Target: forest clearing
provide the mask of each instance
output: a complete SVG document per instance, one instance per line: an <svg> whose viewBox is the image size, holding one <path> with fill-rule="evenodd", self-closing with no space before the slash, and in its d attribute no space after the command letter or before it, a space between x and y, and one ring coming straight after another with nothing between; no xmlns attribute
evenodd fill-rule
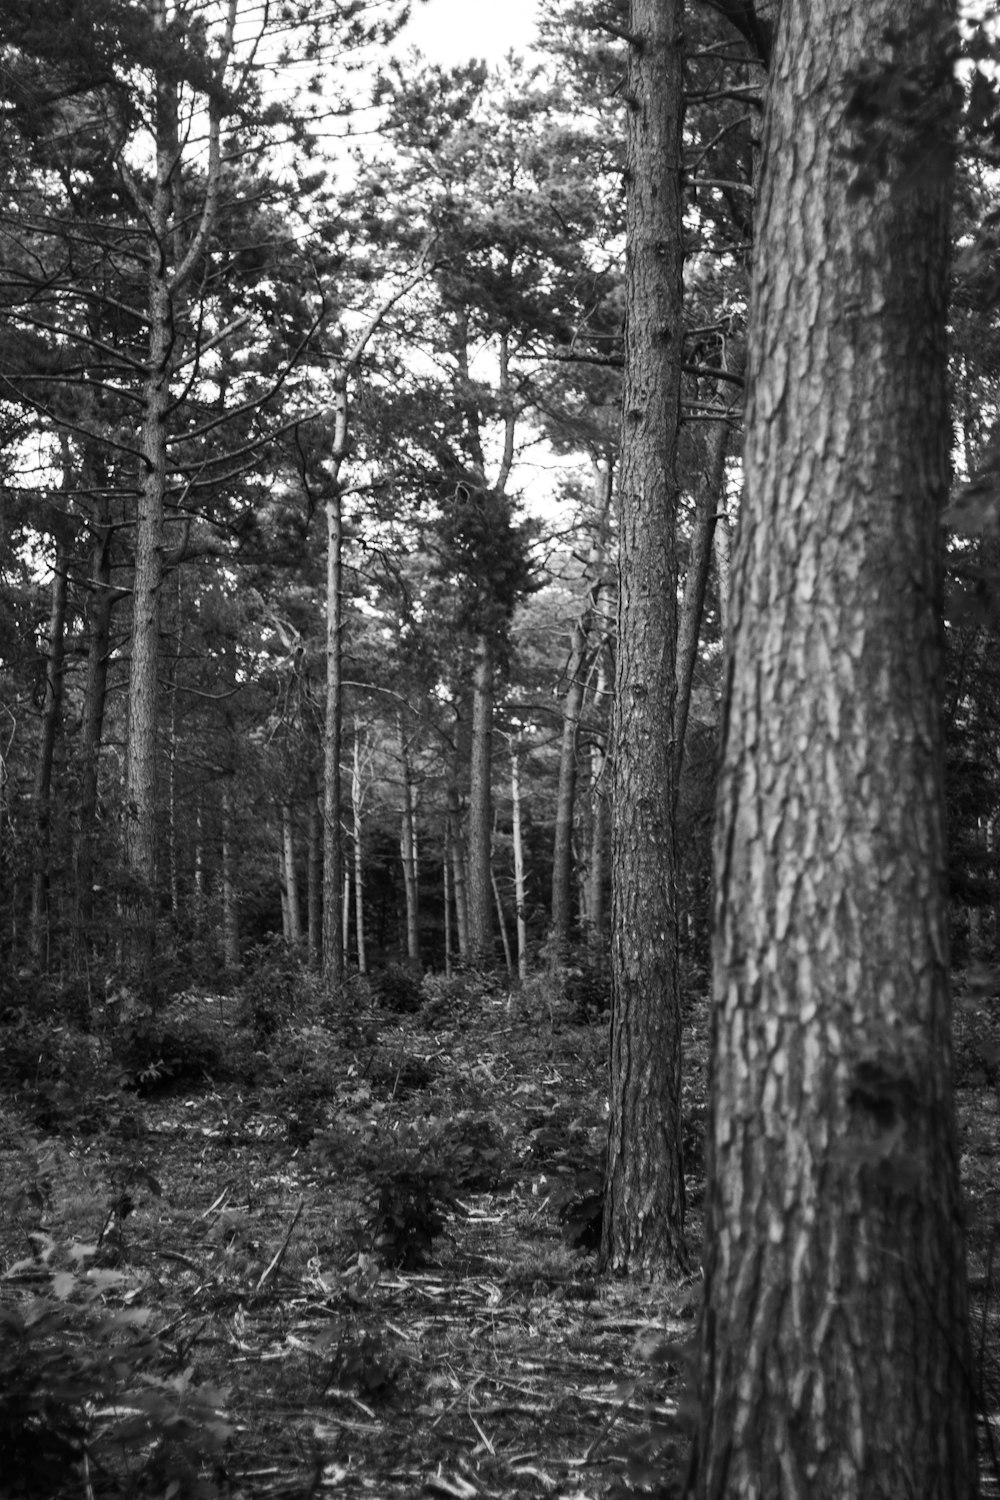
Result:
<svg viewBox="0 0 1000 1500"><path fill-rule="evenodd" d="M426 978L418 1010L401 1014L357 995L351 1016L288 1021L256 1043L246 1002L191 995L156 1022L132 1022L132 1072L98 1050L94 1037L65 1037L59 1064L15 1082L9 1051L3 1073L0 1322L0 1492L51 1500L87 1494L270 1497L575 1497L678 1496L696 1404L690 1378L698 1303L705 1081L704 1000L688 1006L685 1108L692 1275L673 1282L612 1281L596 1275L594 1195L600 1193L607 1107L606 1020L580 1018L578 1002L553 978L511 993L473 979ZM1000 1016L995 996L967 989L959 1026L959 1104L976 1336L977 1395L995 1420L1000 1398L1000 1314L997 1260ZM983 1428L984 1495L997 1493L996 1455ZM139 1043L163 1054L136 1068ZM290 1009L308 1012L308 978Z"/></svg>
<svg viewBox="0 0 1000 1500"><path fill-rule="evenodd" d="M965 0L537 0L537 46L446 67L407 49L407 0L0 0L0 1073L2 1080L0 1491L25 1499L280 1493L676 1495L684 1500L967 1500L994 1484L997 1003L1000 956L1000 232L1000 13Z"/></svg>

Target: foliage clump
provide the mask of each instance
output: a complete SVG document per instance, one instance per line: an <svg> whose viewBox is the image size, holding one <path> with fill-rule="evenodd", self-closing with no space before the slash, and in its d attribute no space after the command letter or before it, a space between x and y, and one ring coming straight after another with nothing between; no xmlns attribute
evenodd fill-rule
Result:
<svg viewBox="0 0 1000 1500"><path fill-rule="evenodd" d="M371 985L374 999L382 1009L398 1014L412 1014L420 1009L423 999L421 975L405 965L389 964L372 976Z"/></svg>
<svg viewBox="0 0 1000 1500"><path fill-rule="evenodd" d="M43 1290L19 1303L0 1305L0 1466L4 1494L23 1500L60 1500L83 1493L122 1497L152 1494L192 1498L220 1492L205 1464L221 1454L230 1431L222 1412L224 1392L193 1384L190 1370L169 1378L159 1372L161 1345L144 1331L149 1314L140 1309L108 1310L104 1298L116 1291L123 1277L117 1271L84 1269L95 1248L74 1244L67 1247L72 1269L49 1269L58 1247L48 1235L33 1235L34 1256L11 1267L6 1280L15 1284L22 1277Z"/></svg>

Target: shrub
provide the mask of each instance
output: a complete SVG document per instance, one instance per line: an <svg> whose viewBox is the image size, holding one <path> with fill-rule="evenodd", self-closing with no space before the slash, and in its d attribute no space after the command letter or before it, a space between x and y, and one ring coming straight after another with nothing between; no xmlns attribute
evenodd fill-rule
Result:
<svg viewBox="0 0 1000 1500"><path fill-rule="evenodd" d="M420 974L401 964L390 964L371 976L371 987L375 1001L382 1008L397 1014L413 1013L420 1009L423 999Z"/></svg>
<svg viewBox="0 0 1000 1500"><path fill-rule="evenodd" d="M109 1311L101 1301L122 1279L113 1271L82 1273L82 1265L94 1247L70 1246L76 1270L47 1271L56 1246L47 1236L35 1235L36 1256L12 1267L7 1276L16 1283L19 1274L47 1281L44 1294L0 1306L0 1467L5 1493L26 1500L60 1500L86 1492L121 1497L143 1494L168 1494L182 1499L219 1492L205 1474L204 1461L222 1450L229 1432L220 1409L221 1393L191 1385L190 1372L171 1380L157 1374L158 1343L142 1331L148 1315L139 1309Z"/></svg>
<svg viewBox="0 0 1000 1500"><path fill-rule="evenodd" d="M184 1085L200 1086L223 1079L245 1076L249 1063L246 1051L235 1045L235 1037L213 1017L178 1015L161 1019L140 1018L121 1029L114 1039L115 1055L125 1073L125 1085L146 1096Z"/></svg>
<svg viewBox="0 0 1000 1500"><path fill-rule="evenodd" d="M248 971L239 990L240 1000L239 1023L250 1030L258 1043L266 1040L293 1023L317 1019L328 1004L321 977L307 968L301 952L280 938L275 937L255 947L247 957Z"/></svg>

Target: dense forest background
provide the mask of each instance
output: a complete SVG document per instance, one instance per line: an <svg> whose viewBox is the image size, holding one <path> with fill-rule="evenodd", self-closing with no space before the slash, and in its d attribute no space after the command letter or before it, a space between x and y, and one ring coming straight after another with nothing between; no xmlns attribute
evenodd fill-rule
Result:
<svg viewBox="0 0 1000 1500"><path fill-rule="evenodd" d="M601 954L608 914L607 757L616 611L614 493L622 354L622 223L619 11L597 26L570 7L544 7L537 60L442 71L413 58L375 71L378 44L402 18L390 7L349 5L332 15L182 8L141 17L126 6L80 23L8 9L5 40L3 319L3 934L9 980L31 974L91 1005L131 974L165 994L234 976L252 951L278 934L320 963L361 968L397 959L442 970L470 956L524 973L551 939ZM751 57L707 6L694 12L702 40L693 55L682 525L685 555L712 575L693 659L681 801L686 952L705 961L710 813L726 550L735 503L755 91Z"/></svg>
<svg viewBox="0 0 1000 1500"><path fill-rule="evenodd" d="M164 993L234 977L252 951L279 934L332 974L396 960L443 970L468 957L523 974L553 945L601 956L607 939L608 750L617 604L615 494L622 356L621 7L543 6L536 58L441 71L415 57L377 67L380 44L403 20L393 7L352 4L326 11L109 7L93 15L6 7L4 88L2 625L3 775L0 839L5 974L19 994L28 973L87 1008L131 975ZM754 46L708 5L690 8L686 80L683 419L679 464L682 631L675 738L684 751L677 806L683 950L693 964L706 961L710 828L730 532L735 519L751 209L763 72ZM952 938L959 957L993 944L997 895L995 723L989 540L955 543L948 613ZM997 376L989 181L989 101L975 99L963 167L953 361L955 465L975 475L992 432Z"/></svg>
<svg viewBox="0 0 1000 1500"><path fill-rule="evenodd" d="M432 1318L433 1375L404 1330L424 1266L463 1292L482 1273L491 1317L529 1240L524 1277L609 1310L612 1283L690 1285L693 1227L705 1227L699 1336L633 1348L696 1413L617 1465L601 1493L966 1497L993 1431L995 1147L1000 921L999 317L997 17L929 0L542 0L531 56L442 68L407 50L403 0L0 1L0 1069L4 1166L0 1456L33 1495L69 1493L105 1452L102 1493L219 1493L225 1395L183 1365L210 1322L245 1352L292 1278L310 1316L306 1386L296 1401L386 1402L404 1433L436 1404L451 1336ZM317 1424L301 1492L368 1480L348 1425ZM978 1366L969 1340L959 1158L980 1211L968 1241L983 1282ZM475 1421L480 1469L518 1490L524 1472ZM134 1337L125 1304L142 1296L163 1315L155 1338ZM161 1254L182 1269L168 1286L147 1268ZM477 1214L506 1246L475 1246ZM193 1305L205 1323L170 1344ZM239 1409L273 1401L265 1379ZM220 1184L232 1151L245 1180Z"/></svg>

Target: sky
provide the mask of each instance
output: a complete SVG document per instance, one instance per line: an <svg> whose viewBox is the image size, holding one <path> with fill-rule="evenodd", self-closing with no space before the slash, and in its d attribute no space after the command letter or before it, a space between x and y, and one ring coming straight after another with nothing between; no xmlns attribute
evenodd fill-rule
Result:
<svg viewBox="0 0 1000 1500"><path fill-rule="evenodd" d="M413 0L411 19L399 42L404 46L416 46L432 62L447 66L468 61L472 57L483 58L490 63L497 63L511 50L522 52L534 41L537 0L425 0Z"/></svg>

